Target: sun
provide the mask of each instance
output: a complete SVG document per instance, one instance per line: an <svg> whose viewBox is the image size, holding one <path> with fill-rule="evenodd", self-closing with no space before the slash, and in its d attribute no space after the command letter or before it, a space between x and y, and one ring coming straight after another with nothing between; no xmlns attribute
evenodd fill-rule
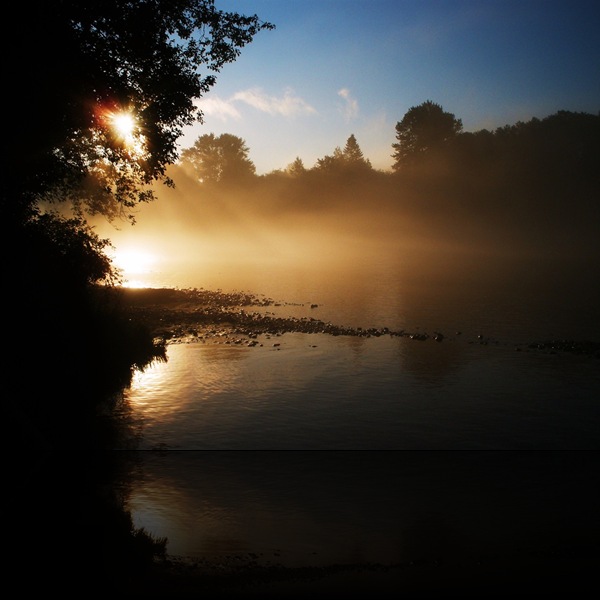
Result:
<svg viewBox="0 0 600 600"><path fill-rule="evenodd" d="M132 140L136 125L136 120L131 112L119 112L112 114L110 119L111 125L116 134L124 140Z"/></svg>
<svg viewBox="0 0 600 600"><path fill-rule="evenodd" d="M114 138L118 140L124 149L129 153L129 157L133 160L138 160L142 158L147 154L146 139L144 135L135 111L131 108L126 108L119 110L109 110L104 113L105 122L111 131Z"/></svg>
<svg viewBox="0 0 600 600"><path fill-rule="evenodd" d="M146 251L137 249L125 249L117 251L113 258L113 264L121 273L127 283L128 287L144 287L146 278L151 274L157 260L156 255Z"/></svg>
<svg viewBox="0 0 600 600"><path fill-rule="evenodd" d="M132 274L139 274L148 272L156 259L154 255L146 251L134 250L124 250L116 253L114 261L117 266L127 273Z"/></svg>

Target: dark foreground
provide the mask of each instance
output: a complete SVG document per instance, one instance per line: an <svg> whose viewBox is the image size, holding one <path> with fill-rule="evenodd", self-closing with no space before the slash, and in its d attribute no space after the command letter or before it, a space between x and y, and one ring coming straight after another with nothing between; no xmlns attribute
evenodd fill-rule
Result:
<svg viewBox="0 0 600 600"><path fill-rule="evenodd" d="M511 558L492 558L474 564L457 560L444 564L413 563L390 565L375 564L331 565L324 567L299 568L243 566L233 569L223 565L195 566L174 560L167 560L141 581L133 581L126 594L147 597L208 598L304 598L322 595L331 598L373 597L380 598L479 597L483 598L510 597L525 593L534 595L551 594L589 594L600 590L597 574L600 568L600 554L587 548L581 555L566 552L562 555L519 556Z"/></svg>

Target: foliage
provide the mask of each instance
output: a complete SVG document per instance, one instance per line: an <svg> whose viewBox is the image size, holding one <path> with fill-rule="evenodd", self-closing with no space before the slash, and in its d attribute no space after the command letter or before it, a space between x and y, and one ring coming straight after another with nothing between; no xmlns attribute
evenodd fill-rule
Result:
<svg viewBox="0 0 600 600"><path fill-rule="evenodd" d="M365 166L370 165L369 161L365 158L361 149L353 133L347 140L343 151L343 155L345 159L349 164L354 165L361 165Z"/></svg>
<svg viewBox="0 0 600 600"><path fill-rule="evenodd" d="M462 121L458 119L451 113L445 112L440 105L428 100L420 105L409 109L401 121L397 123L395 128L397 142L392 145L394 152L392 156L394 160L393 170L397 171L422 159L424 155L440 149L447 143L456 137L462 130Z"/></svg>
<svg viewBox="0 0 600 600"><path fill-rule="evenodd" d="M85 220L93 214L131 219L136 205L154 199L154 183L172 184L165 171L177 158L177 142L183 127L203 118L195 102L211 89L222 66L233 61L259 31L274 28L256 17L218 10L210 0L49 0L37 4L19 3L11 6L3 38L5 93L4 109L10 123L4 130L5 167L0 194L5 282L6 339L10 341L4 385L11 392L5 402L10 448L26 449L27 461L13 460L16 476L10 478L19 493L10 514L18 527L10 539L23 541L13 555L31 559L32 542L44 548L54 541L40 532L59 526L59 546L44 554L43 585L69 592L64 561L68 559L70 572L89 575L86 581L104 582L111 564L95 564L97 545L104 532L92 503L99 470L105 470L113 439L105 427L122 387L130 383L133 371L165 357L164 344L155 341L147 329L129 318L113 295L118 278L106 253L111 242L99 238ZM162 545L133 532L146 555L153 555ZM127 132L115 129L116 116L129 113L133 128ZM128 521L118 528L129 538L133 531ZM111 536L112 547L104 556L123 546ZM126 564L134 558L126 551L123 558ZM125 577L130 565L124 564Z"/></svg>
<svg viewBox="0 0 600 600"><path fill-rule="evenodd" d="M162 354L150 336L121 316L114 306L98 301L97 286L119 283L118 274L107 255L109 240L100 239L86 222L86 215L99 213L112 218L153 197L152 181L168 181L165 168L176 160L176 142L183 126L203 117L193 103L215 84L215 75L223 65L234 60L259 31L274 27L257 19L218 10L212 0L87 0L52 0L35 7L18 4L10 16L28 29L15 31L7 68L12 87L6 108L16 126L6 131L7 161L0 198L4 227L3 246L7 281L14 286L13 313L8 333L18 339L15 355L27 352L29 341L43 330L54 349L42 366L45 377L28 381L23 391L24 402L35 399L26 409L30 420L38 410L42 427L46 418L50 431L66 420L62 411L53 420L44 400L47 394L60 394L64 410L86 415L127 380L132 368ZM134 128L126 133L115 130L113 120L118 111L128 111ZM48 210L49 205L70 203L75 212ZM7 385L18 386L16 370ZM36 71L29 66L33 56ZM60 444L61 435L51 437Z"/></svg>
<svg viewBox="0 0 600 600"><path fill-rule="evenodd" d="M550 208L549 199L568 195L577 197L579 202L592 201L600 184L600 155L598 143L600 139L600 115L560 111L541 119L533 117L529 122L519 122L501 127L492 132L485 130L472 133L462 133L448 145L446 160L456 174L468 175L498 189L508 190L522 198L527 194L532 202Z"/></svg>
<svg viewBox="0 0 600 600"><path fill-rule="evenodd" d="M18 281L24 272L28 281L40 283L50 277L46 284L56 286L56 278L63 278L61 285L73 290L82 289L89 285L98 283L111 284L118 283L118 278L111 266L111 262L105 253L110 244L109 240L100 238L82 217L67 218L54 213L38 213L24 224L22 235L13 245L19 250L19 261L14 265L18 271L12 274L11 281Z"/></svg>
<svg viewBox="0 0 600 600"><path fill-rule="evenodd" d="M3 247L9 281L19 287L19 310L38 312L43 307L59 305L77 307L78 314L93 318L86 286L117 283L119 277L105 253L110 241L100 240L86 224L87 216L100 214L112 219L122 215L133 220L132 209L139 203L154 199L154 182L172 183L165 170L178 158L176 144L184 126L203 119L194 102L214 85L218 71L227 63L235 60L244 46L261 30L274 28L256 17L218 10L212 0L87 0L51 0L34 7L21 3L15 6L10 17L24 29L14 28L13 38L6 38L7 79L12 85L5 108L14 126L5 130L6 165L0 199L5 234ZM128 114L133 125L130 132L117 131L114 120L119 114ZM59 316L70 316L66 308Z"/></svg>
<svg viewBox="0 0 600 600"><path fill-rule="evenodd" d="M185 126L203 118L194 102L215 84L216 74L227 63L232 62L260 30L274 27L260 21L256 15L250 17L218 10L212 0L86 0L54 0L38 4L33 11L28 4L17 4L10 13L14 22L26 26L26 31L18 31L10 52L8 79L13 87L5 109L19 126L6 141L10 152L4 201L20 205L21 212L41 197L55 201L72 200L77 208L113 217L153 198L149 184L157 179L169 184L164 169L178 158L176 143ZM129 141L114 132L112 117L120 111L128 111L135 120L135 128ZM32 44L36 50L33 55L35 74L31 71Z"/></svg>
<svg viewBox="0 0 600 600"><path fill-rule="evenodd" d="M327 155L317 160L315 170L326 173L335 173L347 175L351 173L363 173L372 168L369 160L365 158L354 134L350 134L343 149L336 147L332 155Z"/></svg>
<svg viewBox="0 0 600 600"><path fill-rule="evenodd" d="M300 157L296 157L296 159L292 163L287 166L285 172L292 177L300 177L306 174L306 168L303 161Z"/></svg>
<svg viewBox="0 0 600 600"><path fill-rule="evenodd" d="M288 221L299 217L318 218L322 224L328 216L343 214L345 223L361 222L361 234L376 227L391 228L398 236L412 228L407 235L414 236L421 227L424 237L435 233L442 239L457 237L462 245L476 240L496 251L501 247L517 250L561 253L565 256L586 255L597 247L600 207L596 193L600 186L600 154L598 150L600 115L561 111L547 117L488 130L453 133L427 150L415 155L409 164L392 173L372 169L353 135L331 154L317 160L313 167L307 169L299 156L284 169L253 177L251 186L244 186L243 193L217 185L210 189L186 187L186 196L203 198L202 203L181 203L197 214L196 226L200 231L205 223L221 223L224 229L232 228L229 210L234 206L280 229ZM353 221L351 214L362 216ZM454 124L461 122L452 116Z"/></svg>
<svg viewBox="0 0 600 600"><path fill-rule="evenodd" d="M213 133L202 135L197 139L192 147L183 150L181 154L181 165L189 165L199 181L206 184L223 183L242 183L255 175L255 166L248 157L249 149L244 140L234 135L225 133L217 137Z"/></svg>

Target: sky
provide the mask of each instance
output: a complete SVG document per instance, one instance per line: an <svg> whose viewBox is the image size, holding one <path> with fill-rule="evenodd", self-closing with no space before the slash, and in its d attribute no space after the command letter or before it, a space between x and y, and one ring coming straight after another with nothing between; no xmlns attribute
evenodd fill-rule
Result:
<svg viewBox="0 0 600 600"><path fill-rule="evenodd" d="M229 133L244 139L258 175L285 168L299 157L308 169L338 147L343 148L350 134L355 136L364 155L376 169L390 170L396 126L410 109L430 99L462 121L465 132L490 129L547 116L561 110L598 114L600 103L600 0L216 0L217 9L258 16L277 28L259 32L234 63L227 64L217 75L216 85L199 101L205 122L185 129L179 143L181 149L192 146L201 135Z"/></svg>

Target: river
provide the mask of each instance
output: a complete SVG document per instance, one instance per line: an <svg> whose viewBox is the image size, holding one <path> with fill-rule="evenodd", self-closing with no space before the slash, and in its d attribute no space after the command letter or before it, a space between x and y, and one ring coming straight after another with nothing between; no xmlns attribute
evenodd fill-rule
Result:
<svg viewBox="0 0 600 600"><path fill-rule="evenodd" d="M362 250L350 247L333 257L307 248L311 260L254 260L248 254L233 260L188 262L150 271L140 283L149 287L172 286L247 291L276 300L266 310L278 315L314 318L349 327L386 327L416 335L345 336L299 333L261 335L254 346L208 340L168 345L168 360L137 373L126 396L141 432L138 476L132 481L128 503L135 525L168 540L169 554L199 558L243 556L286 565L427 560L460 556L471 561L494 555L581 546L598 526L593 478L600 441L600 372L596 356L541 342L600 340L599 296L594 268L546 258L519 259L436 248L428 254L390 251L389 241Z"/></svg>

